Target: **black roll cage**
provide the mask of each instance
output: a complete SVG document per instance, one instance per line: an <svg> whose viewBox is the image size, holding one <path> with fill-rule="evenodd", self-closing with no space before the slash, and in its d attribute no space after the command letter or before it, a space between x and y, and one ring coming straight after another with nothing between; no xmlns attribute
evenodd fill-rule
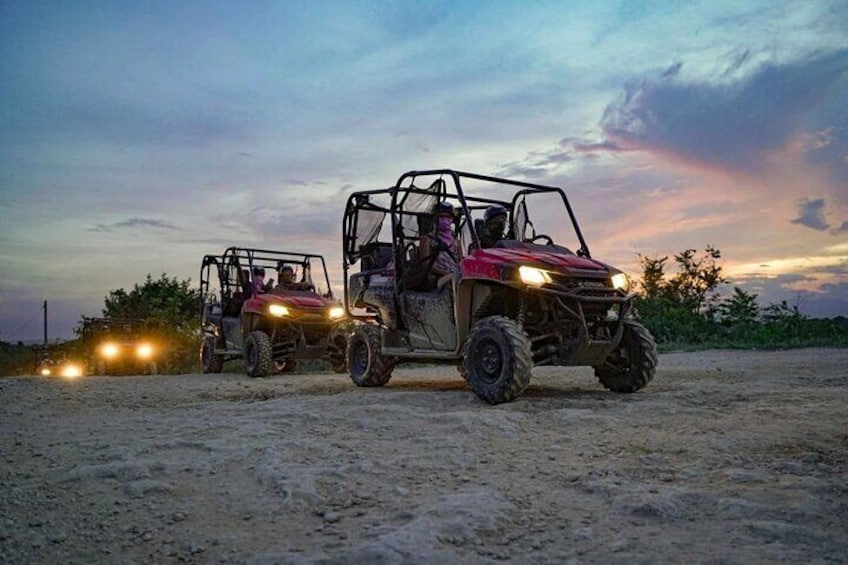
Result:
<svg viewBox="0 0 848 565"><path fill-rule="evenodd" d="M416 215L412 212L402 212L404 205L411 194L432 195L436 194L440 200L457 200L461 210L458 226L468 225L473 249L480 249L480 240L474 225L470 210L494 204L502 205L509 211L509 225L513 225L519 200L529 194L548 193L558 194L562 200L581 247L577 252L581 257L591 258L590 252L567 196L561 188L450 169L428 169L430 170L409 171L401 175L393 187L353 192L348 198L342 223L344 304L345 308L349 308L348 272L350 267L361 258L361 250L356 245L358 210L370 210L383 213L391 218L392 240L392 258L395 268L395 287L397 296L399 282L402 278L404 265L404 240L402 215ZM469 179L502 185L514 186L520 188L513 196L511 202L492 198L466 195L463 190L461 179ZM414 186L415 180L422 177L439 177L433 182L440 183L436 192ZM389 206L382 206L372 203L371 196L387 196L390 200ZM444 176L450 177L453 181L455 194L448 194Z"/></svg>
<svg viewBox="0 0 848 565"><path fill-rule="evenodd" d="M222 302L229 299L236 292L246 292L240 285L245 281L232 280L228 275L228 269L233 268L238 273L246 269L251 278L254 265L261 263L266 265L275 264L280 262L303 265L304 269L309 265L311 277L311 264L313 259L320 261L324 275L324 280L328 293L326 297L332 299L333 295L325 260L322 255L255 248L232 247L227 248L222 255L205 255L202 261L200 276L200 290L201 312L207 299L210 285L209 271L213 265L216 267L221 294ZM252 284L249 292L252 294Z"/></svg>

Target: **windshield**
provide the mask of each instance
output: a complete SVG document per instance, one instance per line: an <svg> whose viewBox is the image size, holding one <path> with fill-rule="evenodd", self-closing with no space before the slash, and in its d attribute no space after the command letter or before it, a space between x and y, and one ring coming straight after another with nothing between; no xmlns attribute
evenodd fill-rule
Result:
<svg viewBox="0 0 848 565"><path fill-rule="evenodd" d="M571 220L567 206L561 194L557 191L535 191L531 192L522 192L516 195L513 207L512 224L512 238L518 241L529 242L545 245L554 244L565 248L574 253L581 249L580 238Z"/></svg>

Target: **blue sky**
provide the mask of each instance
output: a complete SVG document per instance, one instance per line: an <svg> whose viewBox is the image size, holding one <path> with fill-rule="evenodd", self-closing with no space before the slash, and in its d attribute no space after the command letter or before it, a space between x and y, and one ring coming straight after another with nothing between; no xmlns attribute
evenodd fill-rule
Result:
<svg viewBox="0 0 848 565"><path fill-rule="evenodd" d="M48 299L52 338L69 337L79 315L98 315L108 291L142 282L147 273L196 279L201 257L236 243L325 253L338 281L341 207L350 190L390 186L405 170L441 167L516 177L566 188L594 255L637 274L637 255L668 255L690 247L719 246L732 282L761 295L761 303L800 299L803 311L815 316L848 315L848 6L842 1L662 2L108 2L66 3L5 0L0 13L0 340L37 339L42 335L38 308Z"/></svg>

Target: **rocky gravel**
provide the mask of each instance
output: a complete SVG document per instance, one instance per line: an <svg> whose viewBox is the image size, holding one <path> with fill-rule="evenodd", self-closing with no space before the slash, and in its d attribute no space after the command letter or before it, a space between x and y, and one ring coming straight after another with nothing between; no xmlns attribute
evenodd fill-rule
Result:
<svg viewBox="0 0 848 565"><path fill-rule="evenodd" d="M715 351L661 355L657 376L644 391L625 395L606 392L588 368L537 368L526 394L511 403L491 407L475 399L452 366L399 367L387 387L357 389L344 374L288 374L253 380L241 374L60 378L0 377L0 458L0 563L501 563L846 563L848 548L848 349L806 349L779 352Z"/></svg>

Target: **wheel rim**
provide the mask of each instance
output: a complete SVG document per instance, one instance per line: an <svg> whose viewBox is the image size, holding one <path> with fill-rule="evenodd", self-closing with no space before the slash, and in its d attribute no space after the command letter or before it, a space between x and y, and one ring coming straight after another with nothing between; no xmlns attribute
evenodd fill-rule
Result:
<svg viewBox="0 0 848 565"><path fill-rule="evenodd" d="M352 353L350 363L350 370L352 375L361 376L366 372L368 365L368 358L367 345L361 340L357 339L351 347Z"/></svg>
<svg viewBox="0 0 848 565"><path fill-rule="evenodd" d="M503 358L501 350L497 343L491 339L484 339L479 343L475 349L475 359L479 372L480 377L487 382L493 382L497 380L502 372L503 362Z"/></svg>

